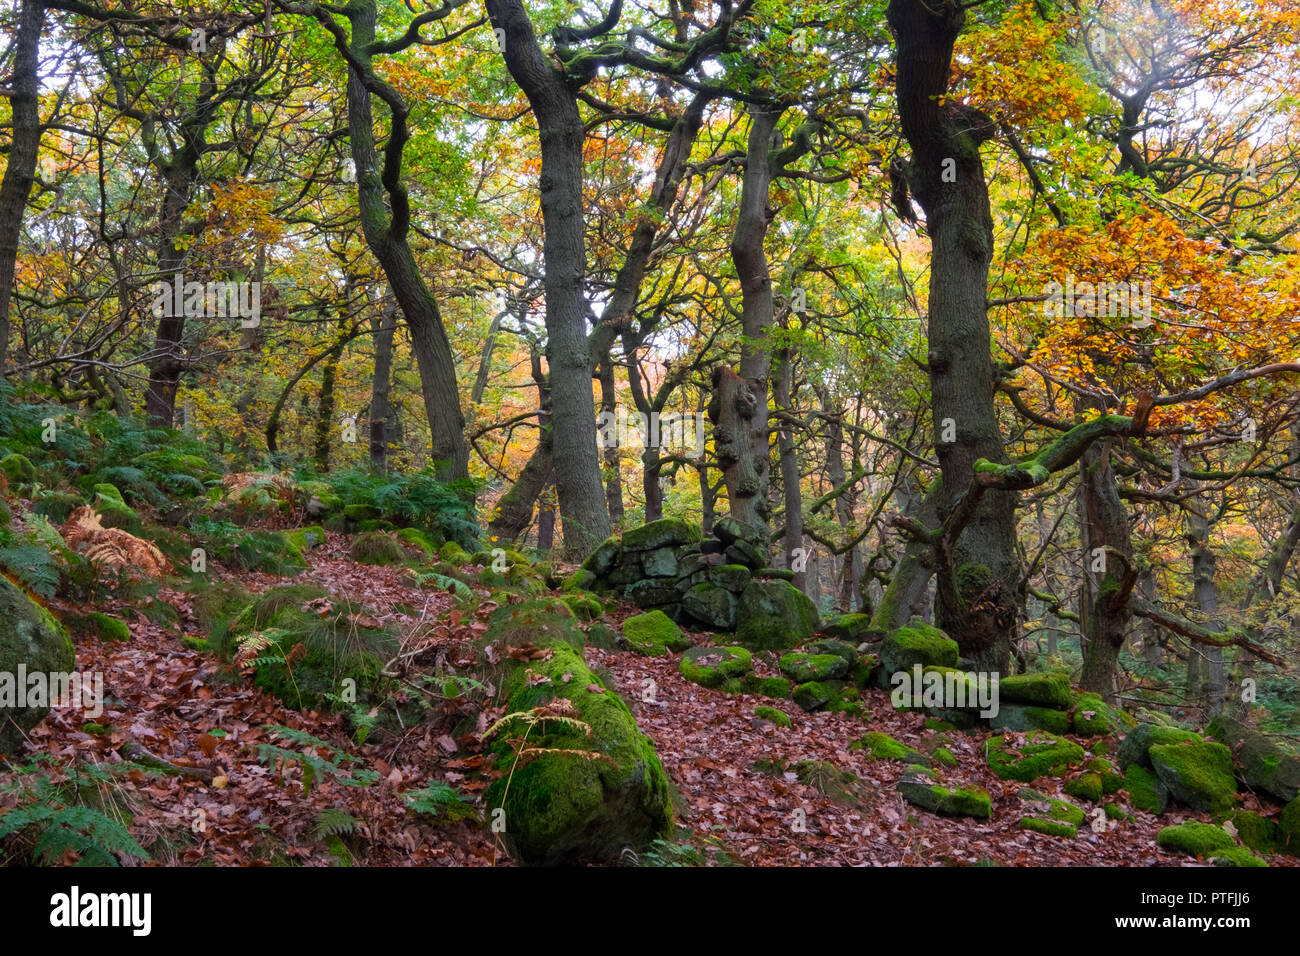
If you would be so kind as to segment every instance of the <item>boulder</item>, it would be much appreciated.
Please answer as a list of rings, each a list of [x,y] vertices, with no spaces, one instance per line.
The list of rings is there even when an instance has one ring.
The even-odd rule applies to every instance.
[[[986,742],[988,764],[995,774],[1002,779],[1012,779],[1027,783],[1046,775],[1058,776],[1071,765],[1081,763],[1085,758],[1085,751],[1076,743],[1042,731],[1035,731],[1025,735],[1025,742],[1019,745],[1013,736],[992,737]]]
[[[1192,732],[1180,728],[1148,723],[1141,723],[1130,731],[1121,742],[1117,752],[1117,759],[1121,769],[1134,764],[1148,769],[1152,767],[1148,753],[1151,746],[1203,741],[1200,736]]]
[[[1233,808],[1236,789],[1231,756],[1226,747],[1216,742],[1153,745],[1149,751],[1149,758],[1158,777],[1177,801],[1193,809],[1208,812],[1222,812]]]
[[[1167,807],[1170,792],[1153,772],[1135,763],[1126,767],[1124,779],[1124,789],[1129,793],[1129,802],[1133,808],[1159,815],[1163,814]]]
[[[718,688],[730,679],[739,678],[751,670],[751,656],[749,651],[742,647],[691,647],[683,656],[679,665],[679,673],[688,680],[705,687]]]
[[[871,615],[860,613],[849,613],[840,615],[826,623],[822,628],[822,632],[833,638],[851,642],[855,645],[865,642],[877,642],[884,639],[886,632],[873,629],[871,625]]]
[[[502,775],[485,792],[488,810],[504,809],[502,839],[515,861],[528,865],[552,865],[617,861],[626,847],[638,851],[672,832],[672,809],[668,780],[649,740],[640,733],[626,704],[595,675],[569,643],[558,641],[550,645],[555,653],[549,659],[520,662],[505,658],[506,674],[502,684],[508,715],[516,715],[515,729],[522,729],[523,722],[553,715],[565,719],[534,723],[527,747],[549,752],[517,764],[508,731],[498,734],[492,745]]]
[[[71,673],[76,662],[73,646],[65,630],[48,611],[36,604],[4,576],[0,576],[0,754],[16,754],[27,733],[49,713],[51,703],[48,692],[42,699],[34,699],[29,681],[24,680],[20,689],[20,667],[26,676],[44,675],[47,687],[52,687],[51,676]]]
[[[644,573],[649,577],[663,578],[676,577],[678,573],[678,561],[673,548],[661,548],[644,553],[641,558]]]
[[[1253,790],[1264,790],[1283,803],[1294,800],[1300,792],[1300,758],[1284,750],[1258,731],[1229,716],[1219,715],[1206,727],[1210,735],[1227,747],[1231,753],[1238,778]]]
[[[939,629],[914,619],[910,625],[893,630],[883,641],[879,652],[883,671],[887,679],[892,674],[911,671],[914,665],[956,667],[959,655],[958,645]]]
[[[665,518],[629,530],[622,535],[622,548],[626,551],[647,551],[663,548],[668,548],[701,542],[700,528],[678,518]],[[599,569],[592,567],[598,574]]]
[[[950,788],[940,784],[932,771],[922,768],[914,768],[904,775],[897,784],[897,789],[906,801],[925,810],[948,816],[965,816],[987,820],[991,815],[991,800],[988,793],[982,789],[974,786]]]
[[[681,598],[682,611],[689,617],[708,627],[720,630],[730,630],[735,626],[737,600],[731,593],[718,585],[709,583],[702,583],[692,586]]]
[[[624,621],[622,632],[630,649],[647,656],[662,656],[667,653],[684,651],[691,646],[691,642],[671,619],[661,611],[655,610],[628,618]]]
[[[929,757],[882,732],[869,732],[848,745],[850,751],[862,751],[872,758],[879,760],[900,760],[910,764],[927,765],[931,762]]]
[[[1017,703],[1036,705],[1063,710],[1070,708],[1071,692],[1068,675],[1063,673],[1035,673],[1008,676],[999,679],[999,700]]]
[[[830,654],[791,653],[780,658],[778,665],[782,673],[796,683],[831,680],[843,677],[849,671],[849,664],[841,656]]]
[[[850,667],[854,666],[858,661],[859,656],[855,646],[845,641],[833,638],[827,638],[808,643],[803,648],[806,652],[814,654],[832,654],[842,657]]]
[[[1187,822],[1182,824],[1164,828],[1157,835],[1157,845],[1164,849],[1196,856],[1205,856],[1215,851],[1229,849],[1235,845],[1233,838],[1223,828],[1200,822]]]
[[[838,698],[839,688],[832,683],[814,682],[808,682],[795,687],[792,692],[792,698],[797,705],[806,712],[811,712],[826,706]]]
[[[812,634],[818,623],[818,612],[812,600],[788,582],[778,581],[751,581],[742,594],[736,612],[736,638],[738,643],[756,650],[783,650],[799,646]]]
[[[990,725],[993,730],[1024,731],[1041,729],[1058,735],[1068,733],[1072,727],[1071,715],[1066,711],[1028,705],[1001,703],[997,714],[990,719]]]
[[[708,581],[731,592],[738,594],[742,593],[748,585],[752,577],[750,570],[742,564],[723,565],[708,567],[707,576]]]

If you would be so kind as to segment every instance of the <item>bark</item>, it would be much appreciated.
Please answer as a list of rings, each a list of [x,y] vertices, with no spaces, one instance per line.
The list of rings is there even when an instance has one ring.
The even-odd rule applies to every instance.
[[[622,495],[620,458],[618,443],[602,449],[605,471],[605,487],[608,512],[613,526],[621,525],[624,515],[624,505]],[[599,362],[599,377],[602,415],[615,416],[617,411],[617,397],[613,365],[607,354]],[[647,514],[647,521],[652,520]]]
[[[503,55],[509,72],[524,92],[538,125],[541,153],[539,188],[544,227],[544,279],[548,361],[552,404],[551,450],[560,509],[565,553],[571,557],[584,556],[610,534],[611,526],[601,481],[596,436],[591,364],[586,327],[587,306],[583,286],[586,272],[585,221],[582,190],[584,130],[574,88],[542,52],[522,0],[487,0],[485,5],[494,28],[504,31]]]
[[[799,461],[797,456],[792,427],[783,418],[778,425],[778,451],[785,511],[785,545],[787,566],[793,568],[794,552],[803,546],[803,517]],[[791,378],[793,357],[791,349],[787,348],[779,351],[775,369],[774,386],[776,408],[792,414]],[[805,565],[805,570],[795,570],[793,584],[807,593],[808,577]]]
[[[933,549],[925,544],[910,542],[906,547],[881,600],[873,612],[872,625],[875,629],[890,630],[906,625],[914,615],[929,620],[929,586],[933,573]],[[938,524],[938,508],[944,497],[941,486],[935,486],[917,505],[916,519],[928,527]]]
[[[9,338],[11,301],[17,252],[24,221],[26,205],[34,180],[42,130],[39,115],[39,43],[46,10],[42,0],[23,0],[19,14],[9,98],[12,118],[12,134],[3,181],[0,185],[0,374],[4,371]]]
[[[957,0],[891,0],[886,11],[897,45],[896,93],[903,132],[913,152],[905,180],[925,213],[932,248],[928,320],[930,385],[937,438],[943,439],[945,425],[955,426],[955,441],[936,441],[945,492],[939,515],[946,518],[973,483],[975,460],[1006,461],[995,409],[990,333],[986,310],[987,283],[993,245],[989,200],[979,146],[994,133],[993,124],[977,111],[946,98],[954,43],[965,23],[965,12]],[[977,667],[1004,672],[1016,634],[1023,593],[1012,493],[999,490],[985,495],[949,553],[940,555],[937,619]],[[982,582],[974,592],[967,585],[974,579]]]
[[[386,472],[388,468],[388,449],[390,438],[388,422],[391,411],[390,399],[392,362],[397,316],[396,305],[391,303],[386,305],[381,314],[372,317],[371,324],[375,355],[375,365],[372,383],[372,393],[370,406],[369,455],[372,467],[377,471]]]
[[[1207,626],[1219,631],[1223,623],[1215,619],[1219,609],[1217,588],[1214,579],[1216,558],[1210,544],[1211,521],[1201,514],[1189,512],[1187,516],[1187,536],[1191,547],[1193,590],[1198,609],[1207,616]],[[1207,646],[1205,650],[1206,679],[1205,690],[1210,715],[1216,715],[1222,710],[1225,687],[1223,648],[1219,646]],[[1207,504],[1202,498],[1201,505]]]
[[[1110,439],[1089,445],[1080,462],[1081,476],[1080,489],[1084,570],[1080,607],[1081,629],[1084,652],[1081,688],[1112,698],[1118,693],[1118,655],[1127,635],[1130,621],[1128,598],[1137,580],[1127,511],[1119,497],[1111,461],[1111,443]],[[1093,570],[1096,561],[1101,561],[1101,570]]]
[[[441,477],[452,479],[468,476],[468,446],[465,436],[454,358],[436,299],[425,282],[408,241],[410,221],[409,195],[401,177],[402,151],[409,136],[407,125],[408,108],[400,95],[374,73],[368,48],[375,41],[376,7],[374,0],[359,0],[344,9],[352,28],[350,41],[342,35],[342,30],[324,13],[339,48],[349,62],[347,92],[349,139],[357,174],[359,214],[366,243],[383,270],[410,331],[431,433],[431,456]],[[371,97],[377,94],[389,108],[391,124],[381,167],[376,150]]]

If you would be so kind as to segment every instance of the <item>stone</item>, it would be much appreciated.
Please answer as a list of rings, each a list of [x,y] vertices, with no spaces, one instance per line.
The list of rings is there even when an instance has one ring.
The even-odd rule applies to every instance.
[[[882,666],[886,679],[893,674],[911,671],[914,665],[956,667],[959,653],[957,644],[941,630],[914,619],[910,625],[894,630],[881,644],[880,655]]]
[[[690,524],[679,518],[664,518],[629,530],[622,535],[622,546],[624,550],[635,551],[643,551],[701,542],[701,532],[699,526]]]
[[[1210,735],[1229,748],[1238,778],[1253,790],[1263,790],[1285,804],[1300,796],[1300,758],[1287,752],[1258,731],[1227,715],[1219,715],[1206,727]]]
[[[33,700],[30,678],[36,674],[45,675],[47,689],[52,675],[73,673],[75,662],[73,645],[65,630],[48,611],[36,604],[4,576],[0,576],[0,754],[17,754],[27,732],[36,726],[50,711],[50,699]],[[29,679],[21,689],[18,685],[20,666]],[[20,689],[24,692],[21,707],[19,697]]]
[[[692,644],[673,621],[661,611],[654,610],[646,613],[627,618],[624,622],[622,631],[628,647],[638,653],[648,656],[662,656],[670,652],[679,652],[687,650]]]
[[[1000,700],[1035,705],[1064,710],[1070,708],[1071,692],[1068,675],[1063,673],[1036,673],[1007,676],[999,680],[999,692]]]
[[[685,652],[679,665],[679,671],[685,679],[704,687],[717,688],[730,679],[738,678],[750,671],[752,660],[749,651],[741,647],[692,647]]]
[[[738,564],[713,566],[708,569],[707,578],[709,582],[737,594],[743,592],[750,582],[752,576],[750,570],[743,565]]]
[[[926,810],[948,816],[966,816],[978,819],[988,819],[991,815],[991,800],[988,793],[982,789],[974,786],[951,788],[940,784],[933,772],[920,768],[915,768],[903,776],[897,784],[897,789],[907,802]]]
[[[754,650],[785,650],[799,646],[813,633],[818,621],[817,609],[812,600],[786,581],[751,581],[742,594],[737,607],[735,627],[737,642]]]
[[[661,548],[644,553],[641,559],[644,572],[648,577],[676,577],[679,572],[678,560],[672,548]]]
[[[1173,798],[1193,809],[1209,812],[1221,812],[1233,809],[1236,786],[1230,753],[1226,747],[1216,742],[1153,745],[1148,752],[1154,770]]]
[[[681,598],[681,606],[684,614],[706,626],[718,630],[725,631],[733,629],[736,621],[737,607],[736,598],[728,591],[716,585],[708,583],[701,583],[691,587]]]

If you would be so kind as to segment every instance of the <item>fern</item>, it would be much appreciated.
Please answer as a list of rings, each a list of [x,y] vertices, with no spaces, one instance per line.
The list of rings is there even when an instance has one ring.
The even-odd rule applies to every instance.
[[[42,545],[30,543],[20,543],[0,549],[0,567],[19,580],[22,585],[32,592],[44,598],[54,598],[59,582],[59,571],[50,552]]]
[[[335,808],[328,808],[317,814],[313,831],[314,839],[323,840],[329,836],[340,836],[350,834],[356,831],[359,825],[357,820],[345,811]]]
[[[474,807],[453,787],[446,784],[429,781],[426,787],[408,792],[404,798],[405,805],[412,811],[430,816],[438,823],[450,823],[465,819],[475,819],[478,815]]]
[[[357,758],[308,733],[279,725],[266,725],[264,729],[270,730],[279,738],[306,748],[301,751],[290,750],[275,744],[258,744],[259,760],[264,763],[274,762],[281,771],[282,780],[287,783],[282,771],[294,763],[301,765],[301,781],[305,797],[317,780],[331,777],[343,785],[365,787],[379,779],[379,773],[370,770],[358,769],[350,772],[341,766],[343,763],[356,762]],[[325,750],[331,756],[322,758],[319,752]]]

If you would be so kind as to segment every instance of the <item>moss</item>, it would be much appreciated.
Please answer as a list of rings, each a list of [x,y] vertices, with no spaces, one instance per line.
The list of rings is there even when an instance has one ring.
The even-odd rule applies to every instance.
[[[285,532],[286,539],[300,551],[307,551],[324,544],[327,540],[325,530],[319,524]]]
[[[1300,795],[1300,757],[1287,752],[1262,733],[1227,715],[1218,715],[1207,728],[1209,733],[1230,749],[1240,779],[1252,790],[1265,792],[1284,804]]]
[[[958,766],[958,760],[951,750],[945,747],[939,747],[934,750],[931,755],[934,761],[941,766],[950,768]]]
[[[604,614],[604,608],[600,601],[590,594],[575,592],[563,594],[561,599],[570,609],[579,620],[586,621],[593,621],[599,619]]]
[[[1102,779],[1099,773],[1089,771],[1066,783],[1064,789],[1066,793],[1077,798],[1093,802],[1099,802],[1103,795]]]
[[[1300,856],[1300,796],[1286,804],[1279,817],[1277,825],[1278,843],[1284,852],[1293,856]]]
[[[999,680],[999,700],[1038,705],[1060,710],[1069,708],[1071,692],[1068,675],[1063,673],[1036,673],[1007,676]]]
[[[965,816],[987,820],[992,814],[991,799],[986,791],[975,786],[950,788],[939,783],[933,772],[921,767],[913,767],[898,781],[897,788],[902,796],[910,803],[932,812],[950,816]]]
[[[438,554],[438,547],[435,541],[425,532],[419,529],[410,527],[401,529],[396,532],[396,539],[414,548],[418,549],[426,560],[430,560]]]
[[[761,719],[769,721],[779,727],[788,728],[792,726],[792,722],[789,716],[779,709],[769,706],[762,705],[755,707],[754,712],[755,716]]]
[[[654,610],[649,612],[627,618],[624,622],[622,632],[630,649],[646,656],[663,656],[668,653],[675,653],[687,650],[692,644],[673,620],[661,611]]]
[[[558,640],[579,648],[583,642],[583,633],[576,629],[576,620],[571,610],[560,599],[543,597],[497,608],[488,618],[488,628],[480,642],[484,645],[499,642],[507,646],[519,646],[530,644],[540,646]]]
[[[716,689],[722,693],[733,694],[740,694],[745,693],[745,684],[742,678],[726,678],[721,684],[717,685]]]
[[[373,506],[358,503],[344,505],[343,516],[350,522],[358,523],[363,521],[380,519],[382,515],[379,509]]]
[[[618,636],[606,625],[599,621],[591,624],[586,630],[585,645],[607,650],[612,650],[618,647]]]
[[[735,633],[737,642],[754,649],[782,650],[799,645],[811,635],[817,626],[819,617],[816,606],[810,598],[787,581],[780,580],[764,581],[755,580],[745,587],[736,606]],[[731,595],[728,591],[718,589],[724,594]]]
[[[934,717],[927,717],[924,721],[923,725],[925,729],[943,732],[947,732],[954,731],[958,729],[954,724]]]
[[[0,470],[11,485],[30,484],[36,481],[37,473],[33,464],[26,456],[16,453],[10,453],[0,460]]]
[[[40,494],[34,504],[34,512],[48,518],[54,525],[63,525],[75,509],[83,504],[82,498],[78,494],[53,490],[46,490]]]
[[[551,722],[529,736],[530,745],[555,751],[516,765],[507,734],[499,734],[492,747],[503,775],[489,787],[486,796],[490,819],[496,807],[504,810],[505,830],[500,836],[517,862],[544,865],[616,860],[626,847],[639,852],[654,839],[672,834],[672,809],[668,779],[650,741],[638,731],[627,705],[589,669],[578,651],[559,641],[550,660],[510,664],[502,689],[509,713],[520,713],[563,697],[590,730],[590,736],[573,726]],[[583,752],[594,756],[586,757],[557,751]],[[540,683],[529,673],[548,679]]]
[[[792,697],[796,704],[808,713],[825,706],[836,699],[838,691],[834,686],[821,682],[808,682],[795,687],[792,692]]]
[[[1053,798],[1030,788],[1022,788],[1018,793],[1020,799],[1030,805],[1039,817],[1075,826],[1082,825],[1086,818],[1085,812],[1080,808],[1066,801]]]
[[[622,538],[622,546],[624,550],[650,550],[665,547],[671,547],[701,542],[702,538],[700,527],[678,518],[664,518],[627,531]]]
[[[988,763],[993,772],[1002,779],[1013,779],[1028,783],[1044,775],[1058,775],[1070,765],[1082,762],[1085,754],[1082,747],[1072,742],[1041,731],[1036,731],[1026,735],[1026,743],[1017,750],[1014,739],[1008,736],[989,738],[987,743]]]
[[[384,532],[373,531],[359,534],[352,543],[349,553],[352,560],[360,564],[383,566],[403,564],[409,559],[407,553],[394,536]]]
[[[744,647],[694,647],[686,651],[680,662],[679,671],[685,679],[705,687],[717,687],[730,678],[737,678],[750,671],[752,660],[750,652]]]
[[[1020,819],[1019,824],[1022,829],[1047,835],[1074,839],[1077,835],[1077,826],[1041,818],[1027,816]]]
[[[1116,713],[1098,694],[1080,694],[1075,700],[1072,717],[1074,734],[1086,737],[1113,735],[1119,728],[1119,720]]]
[[[1153,745],[1149,751],[1149,757],[1158,776],[1173,797],[1191,808],[1208,812],[1225,811],[1233,808],[1236,789],[1230,752],[1222,745],[1214,742]]]
[[[132,534],[139,535],[142,530],[141,520],[136,512],[126,504],[116,486],[111,484],[95,484],[93,488],[94,494],[92,505],[101,518],[101,523],[104,527],[124,530]]]
[[[457,568],[469,563],[470,555],[456,541],[447,541],[438,548],[438,554],[440,559],[450,565]]]
[[[1121,769],[1135,763],[1150,770],[1152,766],[1149,756],[1150,746],[1190,742],[1199,742],[1203,739],[1197,734],[1179,728],[1147,723],[1142,723],[1127,733],[1118,749],[1117,760]]]
[[[75,654],[72,642],[63,626],[46,610],[33,602],[5,577],[0,576],[0,674],[16,675],[21,665],[30,673],[68,673],[74,669]],[[49,711],[49,706],[36,706],[29,702],[23,706],[0,706],[0,754],[17,753],[25,734],[39,723]],[[15,693],[16,704],[16,688],[11,685],[7,693]]]
[[[1256,856],[1244,847],[1232,847],[1211,852],[1207,857],[1217,866],[1246,867],[1269,867],[1268,863]]]
[[[102,641],[121,642],[126,642],[130,640],[131,634],[129,626],[124,622],[101,612],[93,612],[90,616],[94,622],[98,636]]]
[[[560,589],[565,592],[571,592],[594,589],[599,581],[596,575],[588,570],[580,568],[572,574],[565,578]]]
[[[930,760],[926,756],[886,734],[874,731],[863,735],[848,746],[851,751],[860,750],[873,759],[880,760],[901,760],[909,763],[928,764]]]
[[[1129,795],[1131,805],[1136,809],[1159,815],[1164,813],[1168,802],[1168,790],[1153,772],[1136,764],[1131,764],[1126,768],[1124,778],[1124,788]]]
[[[1065,711],[1028,705],[1001,703],[998,712],[990,721],[991,728],[995,730],[1025,731],[1039,729],[1058,735],[1068,733],[1072,725],[1070,714]]]
[[[747,674],[742,679],[745,693],[785,700],[791,697],[793,686],[791,681],[783,677],[760,677],[754,674]]]
[[[843,657],[833,654],[816,654],[796,652],[782,656],[777,663],[781,672],[796,683],[831,680],[843,677],[849,671],[849,664]]]
[[[1278,835],[1278,826],[1274,821],[1256,812],[1242,810],[1231,814],[1231,820],[1238,833],[1238,837],[1244,845],[1258,852],[1273,852],[1277,849]]]
[[[881,662],[886,674],[911,671],[914,665],[955,667],[958,663],[959,653],[958,645],[940,630],[914,619],[910,625],[893,630],[882,642],[880,652]]]
[[[1127,814],[1121,806],[1114,802],[1109,802],[1103,805],[1103,810],[1108,819],[1119,821],[1124,821],[1129,819],[1129,814]]]
[[[1157,834],[1157,845],[1164,849],[1196,856],[1204,856],[1214,851],[1227,849],[1234,846],[1233,838],[1221,828],[1205,823],[1190,821],[1181,824],[1164,828]]]

